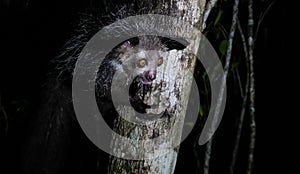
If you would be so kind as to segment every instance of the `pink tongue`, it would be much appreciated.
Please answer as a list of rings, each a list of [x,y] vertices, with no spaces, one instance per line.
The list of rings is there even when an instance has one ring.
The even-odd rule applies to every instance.
[[[152,82],[146,79],[144,79],[141,81],[145,84],[148,84]]]

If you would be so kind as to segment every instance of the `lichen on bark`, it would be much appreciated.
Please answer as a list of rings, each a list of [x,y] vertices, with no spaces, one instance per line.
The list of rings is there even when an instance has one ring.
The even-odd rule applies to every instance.
[[[150,120],[141,125],[125,121],[137,116],[132,107],[126,106],[121,106],[117,108],[118,112],[123,117],[119,117],[115,120],[114,127],[115,133],[134,141],[145,140],[144,143],[130,144],[125,143],[114,135],[111,144],[112,153],[121,156],[143,157],[143,160],[128,160],[111,156],[108,168],[109,173],[157,173],[170,174],[174,172],[178,152],[179,148],[184,120],[193,77],[192,73],[195,66],[196,57],[192,53],[197,53],[201,35],[202,18],[205,8],[206,0],[194,0],[190,1],[184,0],[171,0],[167,2],[163,1],[159,7],[164,9],[173,8],[168,10],[172,16],[184,21],[191,26],[180,26],[184,28],[194,27],[198,29],[196,34],[193,30],[186,30],[194,32],[186,33],[189,37],[187,41],[189,43],[184,50],[172,50],[167,53],[167,58],[158,70],[156,79],[152,85],[152,91],[145,94],[144,99],[144,103],[151,105],[159,105],[157,107],[147,110],[147,113],[152,113],[156,114],[165,111],[164,116],[159,119]],[[174,35],[183,32],[174,27]],[[127,154],[119,154],[124,152]],[[154,138],[161,137],[158,139]]]

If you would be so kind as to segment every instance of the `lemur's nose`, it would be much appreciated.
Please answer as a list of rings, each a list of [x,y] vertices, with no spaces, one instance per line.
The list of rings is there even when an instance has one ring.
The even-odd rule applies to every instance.
[[[151,70],[147,72],[146,77],[147,79],[152,81],[156,79],[156,70]]]

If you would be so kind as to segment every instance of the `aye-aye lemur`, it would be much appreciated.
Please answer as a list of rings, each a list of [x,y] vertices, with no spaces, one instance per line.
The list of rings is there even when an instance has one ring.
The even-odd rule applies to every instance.
[[[114,77],[116,79],[119,81],[123,80],[124,82],[128,79],[133,79],[133,81],[126,85],[132,85],[128,88],[121,85],[117,92],[122,93],[128,93],[130,98],[118,98],[119,101],[125,100],[129,100],[131,104],[136,111],[140,113],[146,113],[146,109],[151,107],[143,103],[141,96],[138,95],[138,91],[142,88],[144,89],[151,86],[150,85],[156,78],[157,72],[157,68],[163,64],[164,60],[165,52],[169,50],[163,43],[162,38],[157,36],[140,36],[126,41],[122,43],[118,46],[109,54],[100,67],[97,75],[96,86],[96,93],[99,98],[98,103],[100,110],[106,111],[112,108],[111,92],[111,88],[113,76],[117,74],[118,77]],[[129,88],[129,92],[125,90]],[[114,72],[118,71],[118,73]]]

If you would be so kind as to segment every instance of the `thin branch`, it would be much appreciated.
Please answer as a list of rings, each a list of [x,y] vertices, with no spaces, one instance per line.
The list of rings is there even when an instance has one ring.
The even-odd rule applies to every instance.
[[[258,25],[257,25],[255,34],[254,39],[254,44],[256,40],[258,35],[258,32],[260,28],[260,26],[266,15],[269,11],[270,9],[276,1],[277,0],[273,0],[275,1],[272,1],[265,11],[264,11],[262,15],[261,14],[258,21]]]
[[[236,75],[236,76],[238,83],[240,91],[241,97],[244,98],[245,96],[243,89],[243,87],[239,73],[239,72],[238,68],[235,68],[234,72]]]
[[[249,89],[249,79],[250,74],[249,67],[249,61],[247,45],[239,20],[237,22],[238,29],[241,37],[246,61],[247,77],[245,86],[245,90],[243,98],[243,103],[242,108],[238,122],[238,125],[236,138],[234,143],[234,147],[232,155],[232,161],[231,161],[229,174],[233,174],[234,172],[235,165],[236,163],[237,155],[239,148],[241,134],[244,120],[245,113],[247,105]]]
[[[204,164],[204,174],[209,174],[210,159],[211,157],[211,150],[212,142],[213,138],[210,138],[212,139],[208,141],[206,145],[205,157]]]
[[[194,141],[193,149],[196,160],[196,167],[197,165],[196,170],[199,174],[200,173],[201,165],[201,161],[200,156],[197,150],[198,142],[199,141]],[[200,136],[200,134],[198,135],[197,136],[196,140],[198,140]]]
[[[247,174],[251,174],[253,170],[254,153],[256,137],[256,132],[255,113],[255,86],[254,69],[253,50],[254,46],[253,35],[253,27],[254,23],[253,14],[253,0],[249,0],[248,3],[248,13],[249,11],[248,20],[248,44],[250,73],[250,89],[249,94],[250,102],[249,106],[250,118],[250,139],[249,150],[248,163]]]
[[[243,50],[244,51],[246,60],[249,60],[248,54],[248,50],[246,41],[245,36],[242,29],[239,19],[238,18],[237,24],[240,35],[242,40]],[[250,65],[247,65],[247,69],[248,67]]]
[[[232,24],[230,30],[228,44],[227,52],[226,56],[226,60],[224,68],[224,75],[223,79],[224,79],[222,84],[225,86],[226,80],[228,73],[230,65],[231,60],[232,46],[233,41],[235,33],[237,21],[238,10],[239,0],[235,0],[234,3],[233,9]],[[223,97],[223,94],[222,95]]]
[[[239,4],[239,0],[235,0],[234,2],[233,9],[232,22],[229,35],[227,52],[226,57],[226,61],[224,67],[224,75],[222,78],[222,80],[220,88],[220,92],[218,98],[218,102],[216,103],[215,114],[219,114],[220,113],[221,105],[222,101],[223,103],[224,98],[223,98],[225,91],[226,84],[226,80],[228,75],[231,59],[232,47],[233,40],[235,35],[236,26],[237,22],[238,8]],[[206,151],[204,169],[204,174],[208,174],[209,172],[209,164],[211,151],[211,147],[213,139],[213,138],[207,143],[206,147]]]
[[[212,9],[216,4],[216,2],[219,0],[211,0],[207,3],[206,8],[204,14],[202,28],[203,31],[206,27],[206,21],[210,13],[210,12]]]
[[[220,30],[220,31],[225,39],[229,39],[226,37],[228,37],[228,33],[224,27],[224,26],[219,23],[215,26]]]

